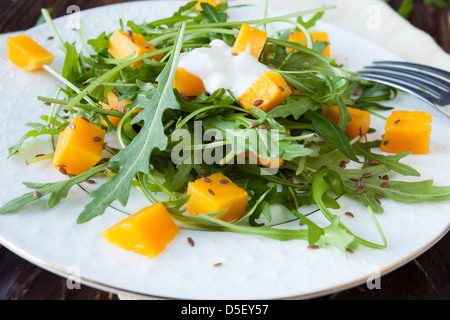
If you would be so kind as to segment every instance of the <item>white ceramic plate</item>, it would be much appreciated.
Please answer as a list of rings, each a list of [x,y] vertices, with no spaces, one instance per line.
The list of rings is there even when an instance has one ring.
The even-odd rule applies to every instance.
[[[260,237],[229,233],[183,230],[162,254],[152,260],[113,246],[100,237],[100,232],[126,216],[121,211],[110,208],[101,216],[81,225],[76,225],[76,217],[90,200],[85,191],[73,187],[68,198],[55,208],[47,210],[44,199],[18,213],[0,216],[0,239],[2,244],[29,261],[62,276],[81,280],[84,284],[131,297],[143,298],[218,299],[254,299],[311,298],[341,290],[363,283],[378,275],[394,270],[426,250],[442,237],[448,229],[450,218],[450,199],[412,205],[383,200],[385,213],[378,217],[388,242],[387,249],[377,250],[361,246],[355,253],[347,256],[332,247],[316,250],[309,250],[305,241],[280,242]],[[0,145],[2,150],[0,204],[29,191],[21,182],[44,182],[60,180],[62,176],[52,169],[48,161],[26,166],[23,161],[39,153],[50,152],[48,140],[29,140],[15,157],[6,161],[7,148],[13,144],[26,132],[25,122],[37,122],[47,107],[35,98],[40,95],[51,97],[60,83],[46,72],[26,73],[11,64],[7,59],[5,43],[0,43],[0,83],[2,101]],[[428,110],[434,118],[430,154],[422,156],[410,156],[402,161],[417,168],[422,174],[421,179],[434,179],[437,185],[444,185],[450,181],[450,174],[445,161],[450,158],[450,128],[448,120],[413,97],[400,95],[392,105],[405,110]],[[85,40],[96,36],[103,31],[111,32],[119,26],[119,18],[141,22],[171,15],[179,7],[180,2],[152,2],[135,2],[98,8],[81,12]],[[321,22],[317,27],[330,33],[331,53],[339,63],[348,63],[350,70],[356,70],[374,60],[399,58],[388,51],[351,33]],[[344,198],[341,203],[343,209],[334,211],[355,233],[376,242],[382,242],[363,206]],[[55,54],[56,58],[52,66],[55,70],[60,71],[63,58],[55,40],[47,40],[50,33],[46,25],[40,25],[26,32]],[[70,30],[75,16],[71,15],[54,21],[63,39],[70,42],[79,40],[78,32]],[[243,8],[228,11],[234,21],[262,17],[263,8]],[[145,204],[140,194],[133,194],[126,212],[133,212]],[[373,138],[379,138],[383,128],[383,120],[375,117],[371,124],[377,131]],[[310,217],[320,224],[326,223],[318,212]],[[351,219],[342,214],[346,211],[352,211],[356,216]],[[194,239],[196,245],[192,248],[186,240],[188,236]],[[288,228],[298,227],[298,221],[283,225]],[[219,267],[212,266],[219,262],[223,264]]]

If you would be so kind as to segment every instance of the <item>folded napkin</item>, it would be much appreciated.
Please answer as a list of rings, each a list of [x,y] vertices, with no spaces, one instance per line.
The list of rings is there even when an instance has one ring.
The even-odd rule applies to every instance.
[[[278,0],[269,0],[268,4],[269,8],[291,12],[317,8],[323,6],[334,6],[337,8],[326,11],[321,20],[350,31],[374,42],[386,48],[407,61],[425,64],[450,71],[450,55],[445,52],[434,40],[429,34],[415,27],[408,21],[402,17],[383,1],[378,0]],[[249,0],[238,2],[265,6],[265,0]]]

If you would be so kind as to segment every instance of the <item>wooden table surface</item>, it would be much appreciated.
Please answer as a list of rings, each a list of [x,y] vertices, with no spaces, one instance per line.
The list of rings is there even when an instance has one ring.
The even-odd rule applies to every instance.
[[[383,276],[380,283],[381,289],[370,289],[364,285],[317,298],[317,300],[336,300],[340,299],[355,300],[450,300],[450,234],[448,233],[439,242],[415,259],[399,268]],[[65,279],[32,264],[5,248],[0,246],[0,300],[118,300],[118,295],[82,285],[80,289],[68,289]],[[75,0],[14,0],[0,0],[0,33],[23,30],[33,27],[40,16],[40,8],[45,7],[53,10],[51,15],[55,18],[66,14],[66,10],[69,5],[78,5],[82,10],[90,8],[125,1],[107,0],[93,0],[89,1]],[[416,7],[409,17],[410,21],[416,26],[428,32],[444,50],[450,53],[450,37],[447,10],[427,7],[423,5],[422,1],[416,1]],[[394,8],[398,8],[400,1],[396,0],[390,2]]]

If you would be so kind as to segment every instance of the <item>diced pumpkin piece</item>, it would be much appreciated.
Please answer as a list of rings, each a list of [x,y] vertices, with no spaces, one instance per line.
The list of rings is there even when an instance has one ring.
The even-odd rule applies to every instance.
[[[193,215],[213,213],[220,212],[226,209],[229,209],[224,213],[215,217],[224,221],[232,221],[240,218],[245,214],[245,210],[248,200],[248,194],[246,191],[235,184],[229,179],[221,173],[216,173],[206,177],[201,178],[189,183],[188,186],[187,193],[190,197],[185,206],[188,212]]]
[[[173,87],[178,90],[180,94],[188,96],[197,96],[206,90],[205,89],[203,83],[201,79],[193,75],[184,69],[182,68],[177,68],[176,73],[174,78]]]
[[[145,39],[143,35],[132,33],[127,33],[120,30],[116,30],[110,37],[108,52],[116,59],[121,59],[126,57],[132,53],[135,52],[134,58],[142,55],[157,50],[152,44],[147,44],[147,40]],[[158,61],[162,58],[162,54],[158,54],[150,58]],[[142,60],[131,64],[131,67],[134,68],[142,64]]]
[[[265,71],[238,99],[239,104],[247,110],[252,107],[256,107],[268,112],[283,102],[292,92],[290,87],[279,73],[272,71]]]
[[[250,163],[255,164],[269,168],[279,168],[284,164],[284,160],[280,158],[277,160],[271,160],[259,157],[254,154],[252,151],[246,153],[246,157],[248,157],[250,161]]]
[[[16,36],[8,38],[7,41],[7,52],[9,60],[16,65],[21,68],[25,71],[29,72],[41,69],[45,65],[50,65],[54,58],[54,55],[48,51],[31,38],[24,34],[21,34]]]
[[[160,202],[142,209],[135,213],[120,221],[111,227],[103,231],[101,234],[107,241],[126,250],[134,252],[152,258],[160,254],[177,235],[179,232],[179,228],[175,223],[164,205]]]
[[[347,107],[347,109],[352,119],[348,124],[345,133],[352,139],[364,133],[364,134],[368,132],[370,124],[370,113],[367,111],[355,108]],[[339,107],[336,105],[325,105],[322,110],[322,114],[337,124],[340,118],[339,111]]]
[[[95,165],[100,161],[102,155],[105,133],[105,131],[89,121],[79,117],[74,117],[71,122],[59,135],[53,158],[53,166],[58,169],[70,175],[77,175],[86,171]]]
[[[381,150],[390,153],[398,153],[410,151],[413,154],[425,154],[429,153],[429,146],[431,131],[431,124],[433,120],[431,116],[428,112],[420,111],[393,111],[387,119],[385,126],[385,130],[380,147]]]
[[[198,0],[195,6],[196,9],[200,11],[202,11],[201,3],[207,3],[215,7],[217,5],[217,1],[213,0]],[[221,0],[219,1],[220,3],[225,2],[225,0]]]
[[[327,43],[327,46],[323,53],[325,56],[330,57],[330,47],[328,35],[326,32],[309,32],[310,35],[313,41],[313,42],[318,41],[323,41]],[[295,32],[291,33],[288,40],[292,42],[300,43],[304,41],[303,45],[306,45],[306,37],[304,33],[300,31],[299,32]],[[290,52],[293,50],[290,48],[288,48],[288,52]]]
[[[101,106],[105,109],[110,110],[121,112],[127,112],[127,111],[126,107],[124,110],[124,106],[125,106],[132,103],[132,101],[130,100],[123,99],[119,101],[117,96],[113,93],[112,92],[108,92],[107,94],[108,104],[105,103],[100,101]],[[107,116],[107,117],[113,125],[117,127],[118,123],[120,122],[121,118],[113,116]],[[102,122],[106,127],[106,125],[102,120]]]
[[[267,33],[252,27],[244,23],[242,25],[233,45],[232,49],[232,53],[235,54],[246,51],[250,45],[250,52],[255,58],[259,59],[261,53],[264,47],[267,37]]]

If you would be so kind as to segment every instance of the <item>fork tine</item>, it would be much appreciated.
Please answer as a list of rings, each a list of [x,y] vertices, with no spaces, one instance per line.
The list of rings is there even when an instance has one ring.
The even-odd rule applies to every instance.
[[[362,71],[362,73],[369,75],[381,76],[389,79],[393,79],[397,80],[406,84],[412,85],[417,87],[417,89],[421,88],[430,93],[435,97],[438,98],[440,97],[443,91],[440,89],[434,86],[432,86],[428,83],[408,76],[396,74],[391,72],[373,71],[367,71]]]
[[[374,66],[367,66],[363,68],[376,71],[378,70],[383,71],[390,71],[394,72],[398,74],[406,74],[422,80],[424,80],[439,87],[443,90],[448,91],[450,90],[450,78],[446,81],[445,79],[436,77],[429,74],[421,71],[417,71],[409,68],[401,68],[393,66],[376,65]]]
[[[370,75],[366,74],[366,75],[361,74],[357,76],[358,78],[364,80],[378,83],[387,85],[401,90],[405,92],[416,96],[434,107],[435,107],[434,103],[435,97],[424,91],[408,85],[402,82],[394,80],[391,78],[378,75]]]
[[[388,65],[394,65],[407,67],[411,68],[415,68],[421,70],[427,71],[435,75],[439,75],[447,79],[450,79],[450,72],[437,68],[420,64],[408,62],[400,61],[394,61],[387,60],[383,61],[375,61],[374,64],[381,65],[381,64]]]

